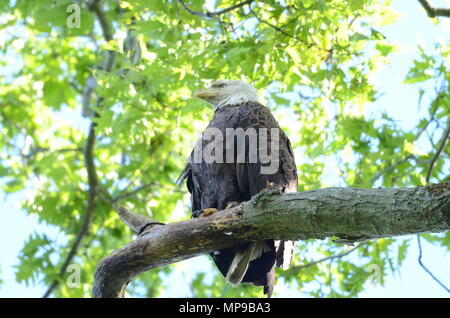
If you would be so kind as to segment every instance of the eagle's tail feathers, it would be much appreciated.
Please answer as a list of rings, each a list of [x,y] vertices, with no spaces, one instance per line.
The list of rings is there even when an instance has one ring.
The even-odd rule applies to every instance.
[[[267,294],[267,297],[270,298],[272,297],[273,289],[274,289],[275,277],[275,264],[267,274],[267,285],[265,285],[263,290],[264,294]]]
[[[234,286],[240,284],[245,275],[248,268],[249,262],[251,261],[257,242],[249,244],[249,246],[243,249],[238,249],[235,254],[227,273],[226,278],[228,282]]]

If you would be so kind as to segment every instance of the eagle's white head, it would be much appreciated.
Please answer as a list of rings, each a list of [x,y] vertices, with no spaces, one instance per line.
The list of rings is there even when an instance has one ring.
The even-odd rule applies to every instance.
[[[219,80],[213,83],[207,89],[196,91],[195,96],[208,102],[212,104],[216,109],[222,107],[238,104],[251,101],[258,102],[258,97],[257,90],[251,85],[242,81],[236,80],[232,81],[228,80]]]

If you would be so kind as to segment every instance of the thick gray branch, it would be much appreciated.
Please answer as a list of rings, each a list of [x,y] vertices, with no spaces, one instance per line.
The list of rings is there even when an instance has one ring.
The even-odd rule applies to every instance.
[[[342,242],[350,242],[427,232],[442,232],[450,229],[450,182],[425,187],[390,189],[380,189],[328,188],[298,193],[281,194],[275,190],[263,191],[246,203],[234,208],[222,211],[205,218],[195,219],[164,225],[155,225],[147,228],[132,242],[100,261],[95,274],[93,293],[93,297],[122,297],[126,286],[135,276],[147,270],[238,244],[246,240],[279,239],[289,240],[322,239],[329,237],[339,237]]]

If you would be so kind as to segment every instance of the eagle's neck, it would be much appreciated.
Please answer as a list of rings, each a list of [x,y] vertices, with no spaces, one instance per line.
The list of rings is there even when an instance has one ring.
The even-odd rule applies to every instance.
[[[224,107],[236,105],[245,103],[250,102],[258,102],[258,96],[250,92],[241,92],[243,93],[234,94],[229,96],[225,99],[222,100],[216,107],[216,109],[222,108]]]

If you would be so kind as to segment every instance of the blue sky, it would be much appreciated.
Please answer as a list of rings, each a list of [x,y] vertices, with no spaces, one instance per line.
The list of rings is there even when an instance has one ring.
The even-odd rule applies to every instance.
[[[384,110],[396,119],[401,126],[407,129],[413,128],[424,114],[425,106],[419,111],[417,106],[418,96],[418,86],[428,90],[433,89],[430,84],[407,85],[402,83],[417,54],[417,42],[421,42],[427,50],[432,50],[436,42],[448,43],[450,39],[450,19],[443,19],[439,25],[435,25],[426,15],[419,5],[417,1],[405,0],[396,0],[392,6],[402,15],[396,24],[378,29],[389,39],[393,40],[400,45],[401,50],[392,55],[390,64],[377,74],[375,82],[378,88],[384,95],[373,104],[368,106],[369,113],[375,116]],[[27,237],[33,232],[43,232],[54,238],[59,234],[54,228],[38,224],[36,218],[25,214],[20,208],[19,202],[25,199],[26,190],[7,196],[0,192],[0,244],[0,277],[4,282],[0,287],[0,297],[40,297],[44,292],[46,286],[35,284],[28,286],[15,282],[15,272],[14,265],[18,263],[18,255]],[[399,239],[411,239],[410,247],[407,258],[398,275],[389,275],[384,287],[368,285],[366,289],[360,296],[365,297],[449,297],[448,293],[434,282],[418,264],[418,250],[415,236]],[[180,283],[190,281],[198,267],[211,266],[204,256],[178,263],[177,269],[169,280],[169,287],[162,295],[172,297],[189,295],[189,291],[185,284]],[[423,261],[428,267],[441,281],[450,286],[450,257],[443,249],[433,246],[422,239],[423,249]],[[289,297],[305,297],[301,292],[288,286],[279,287]],[[432,1],[437,5],[450,7],[450,1]]]

